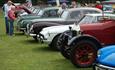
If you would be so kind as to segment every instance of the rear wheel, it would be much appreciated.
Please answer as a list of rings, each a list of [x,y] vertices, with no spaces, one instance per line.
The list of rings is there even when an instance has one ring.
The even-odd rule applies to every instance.
[[[73,47],[72,45],[71,54],[71,60],[74,65],[80,67],[87,67],[91,66],[94,62],[97,56],[97,51],[98,49],[96,48],[100,46],[98,45],[94,42],[95,41],[84,39],[83,40],[77,41]]]

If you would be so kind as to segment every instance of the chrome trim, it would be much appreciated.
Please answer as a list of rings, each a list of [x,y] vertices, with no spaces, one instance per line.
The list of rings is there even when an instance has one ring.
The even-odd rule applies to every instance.
[[[100,64],[96,64],[95,66],[95,70],[115,70],[115,68],[107,66]]]

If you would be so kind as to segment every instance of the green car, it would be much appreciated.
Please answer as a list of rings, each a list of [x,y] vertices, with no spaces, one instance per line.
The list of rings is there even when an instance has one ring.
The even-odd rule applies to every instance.
[[[59,9],[59,7],[46,7],[48,8],[40,9],[38,14],[36,15],[31,14],[22,16],[17,20],[17,30],[21,31],[25,31],[26,29],[27,23],[28,25],[31,21],[31,20],[35,19],[44,18],[50,18],[50,16],[47,16],[50,14],[48,13],[55,12],[57,13]],[[56,17],[60,17],[58,16],[53,16]],[[52,17],[51,16],[51,18],[52,18]]]

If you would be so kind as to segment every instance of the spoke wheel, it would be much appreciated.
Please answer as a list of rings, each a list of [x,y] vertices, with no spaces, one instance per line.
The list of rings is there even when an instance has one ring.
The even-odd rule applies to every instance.
[[[81,67],[88,67],[92,65],[92,64],[95,60],[97,56],[97,46],[93,41],[87,40],[82,40],[78,42],[77,43],[74,47],[73,49],[72,47],[71,56],[71,60],[74,65]]]
[[[76,31],[66,31],[60,35],[57,42],[57,46],[59,49],[62,55],[67,59],[71,58],[70,57],[70,47],[67,45],[68,41],[75,36],[76,36],[76,33],[73,33]],[[70,37],[71,35],[71,38]]]

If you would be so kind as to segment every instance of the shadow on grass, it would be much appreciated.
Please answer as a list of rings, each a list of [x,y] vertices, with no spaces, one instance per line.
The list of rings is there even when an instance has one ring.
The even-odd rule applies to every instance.
[[[71,60],[64,58],[60,58],[62,59],[56,59],[51,61],[55,63],[61,62],[60,63],[60,65],[63,65],[63,67],[68,68],[69,66],[70,69],[83,70],[92,70],[92,66],[90,67],[83,68],[75,66],[76,65],[72,64]],[[63,57],[63,56],[62,55],[62,57]],[[67,65],[67,63],[68,63],[68,64]]]
[[[45,46],[37,47],[32,50],[36,52],[42,51],[45,52],[60,52],[58,50],[51,48],[46,45]]]
[[[26,44],[40,44],[36,41],[31,39],[28,39],[20,41],[21,43]]]
[[[17,36],[24,36],[24,33],[13,33]]]

